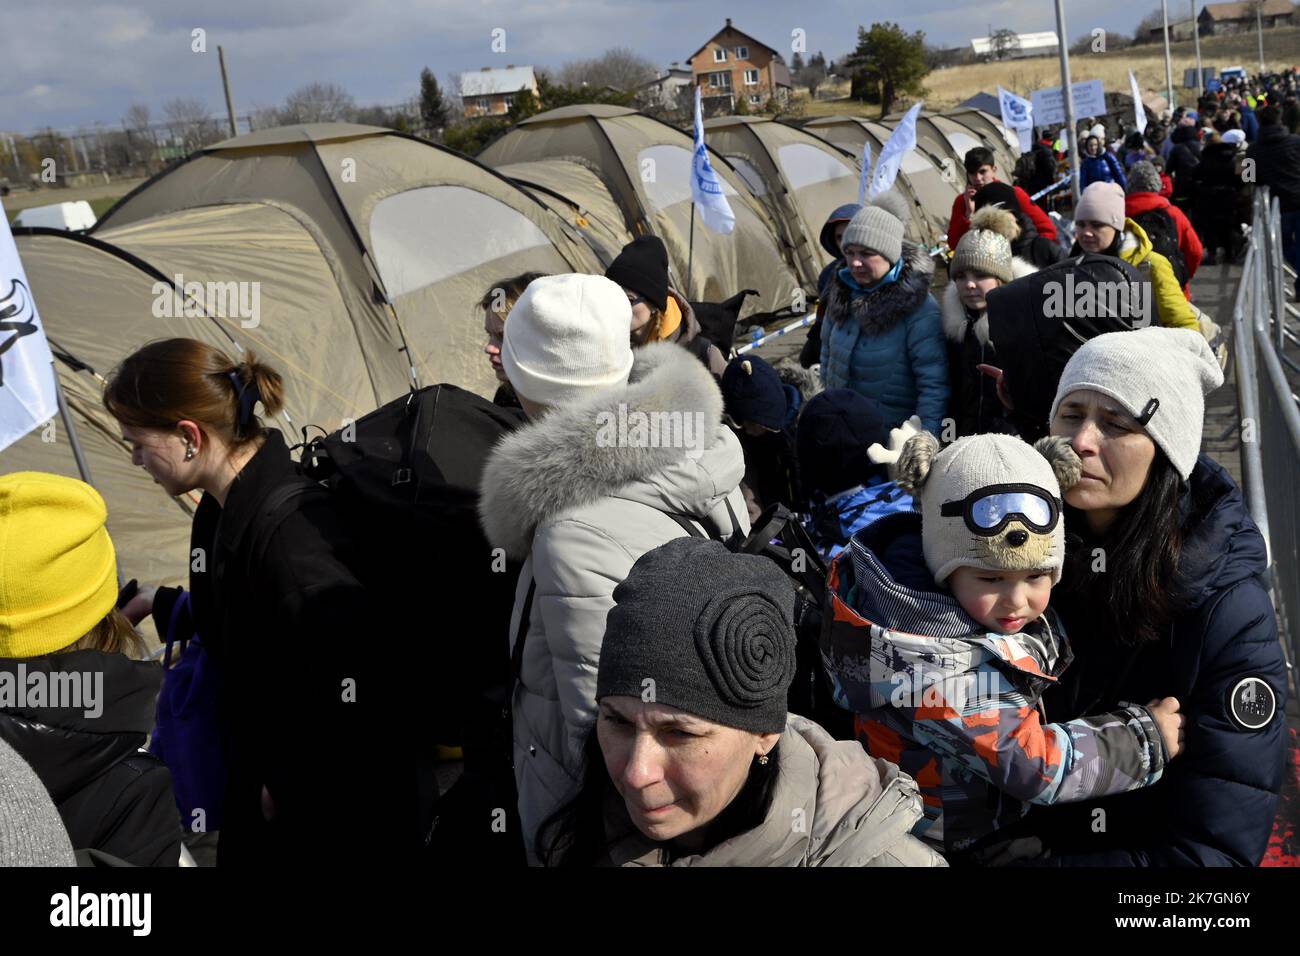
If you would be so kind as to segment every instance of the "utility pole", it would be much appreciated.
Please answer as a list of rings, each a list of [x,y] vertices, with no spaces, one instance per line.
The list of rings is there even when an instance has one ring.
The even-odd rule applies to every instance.
[[[1167,86],[1167,95],[1168,107],[1171,111],[1175,106],[1171,62],[1168,11],[1168,0],[1162,0],[1163,34],[1165,67]]]
[[[1072,91],[1066,27],[1063,0],[1055,0],[1055,9],[1059,42],[1058,47],[1061,69],[1063,100],[1066,114],[1067,144],[1069,150],[1071,173],[1071,190],[1073,202],[1076,209],[1080,198],[1080,166],[1077,131]]]
[[[232,98],[225,60],[223,47],[218,45],[219,62],[229,123],[231,138],[238,135],[235,116],[233,108]]]
[[[1256,0],[1255,6],[1257,18],[1257,32],[1259,56],[1259,69],[1261,74],[1265,72],[1265,68],[1262,35],[1262,12],[1263,0]]]
[[[1196,0],[1190,0],[1191,4],[1192,26],[1195,48],[1195,55],[1196,59],[1198,98],[1203,94],[1205,85],[1204,81],[1200,48],[1199,43],[1199,26],[1196,14]]]

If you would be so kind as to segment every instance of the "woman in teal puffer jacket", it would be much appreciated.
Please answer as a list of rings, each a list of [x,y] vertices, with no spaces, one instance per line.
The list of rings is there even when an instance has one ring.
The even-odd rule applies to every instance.
[[[891,190],[873,198],[851,221],[841,242],[847,266],[838,271],[828,289],[821,353],[821,374],[826,388],[851,388],[877,403],[889,427],[896,427],[915,413],[934,434],[940,433],[949,393],[947,362],[939,307],[929,291],[934,265],[926,251],[902,238],[908,213],[907,202]]]

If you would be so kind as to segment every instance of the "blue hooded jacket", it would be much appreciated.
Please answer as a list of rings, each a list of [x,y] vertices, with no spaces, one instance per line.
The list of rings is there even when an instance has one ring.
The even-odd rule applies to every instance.
[[[1135,649],[1100,631],[1086,592],[1067,602],[1054,599],[1072,636],[1075,660],[1058,689],[1045,697],[1048,713],[1057,721],[1121,701],[1141,702],[1172,695],[1179,700],[1187,720],[1184,752],[1171,761],[1163,779],[1150,789],[1069,806],[1035,808],[1017,835],[1036,834],[1052,852],[1043,864],[1059,866],[1257,866],[1268,847],[1285,768],[1286,669],[1273,608],[1266,587],[1267,559],[1264,541],[1248,512],[1240,490],[1222,467],[1202,454],[1190,478],[1180,570],[1184,578],[1184,592],[1170,637]],[[1272,711],[1271,719],[1256,730],[1242,725],[1242,682],[1253,683],[1251,724]],[[1097,810],[1104,810],[1105,831],[1094,828]]]
[[[888,276],[869,289],[862,289],[840,270],[828,284],[824,321],[821,336],[821,374],[826,388],[850,388],[876,402],[889,427],[895,427],[914,414],[921,416],[924,428],[938,435],[949,397],[947,355],[939,308],[928,290],[935,266],[925,251],[905,239],[903,253]]]

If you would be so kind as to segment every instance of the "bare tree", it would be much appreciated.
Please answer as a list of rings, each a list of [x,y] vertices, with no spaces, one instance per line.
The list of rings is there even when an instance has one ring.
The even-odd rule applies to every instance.
[[[620,90],[629,91],[654,78],[659,73],[654,63],[630,49],[620,47],[608,50],[598,58],[567,63],[557,71],[553,79],[560,85],[572,87],[590,86],[600,88],[608,86]]]
[[[196,98],[175,98],[163,104],[163,112],[175,135],[179,137],[187,153],[221,139],[220,128],[208,108],[203,101]]]
[[[250,131],[285,125],[280,109],[274,106],[256,105],[252,109],[249,117],[250,123]]]
[[[143,136],[147,136],[150,127],[151,111],[148,105],[140,103],[134,103],[129,106],[124,119],[125,126],[130,130]]]
[[[452,72],[447,75],[447,80],[442,90],[444,99],[447,105],[450,122],[454,122],[464,117],[464,105],[461,93],[461,80],[462,74],[458,72]]]
[[[282,109],[282,123],[346,122],[352,120],[356,113],[355,104],[350,94],[335,84],[317,82],[305,85],[288,95]]]
[[[990,44],[994,60],[1005,59],[1020,49],[1020,38],[1013,30],[1003,28],[994,31],[990,38]]]

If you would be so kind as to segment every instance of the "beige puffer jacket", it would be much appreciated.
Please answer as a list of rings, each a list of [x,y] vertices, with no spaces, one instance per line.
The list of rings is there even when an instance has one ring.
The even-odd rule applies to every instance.
[[[836,741],[816,723],[791,713],[779,744],[780,772],[769,813],[761,825],[721,843],[703,855],[689,855],[670,860],[664,846],[649,840],[632,828],[624,809],[616,807],[623,820],[612,819],[611,832],[632,832],[612,847],[606,865],[697,867],[821,867],[947,866],[942,856],[909,832],[923,813],[917,784],[892,763],[868,755],[857,741]]]

